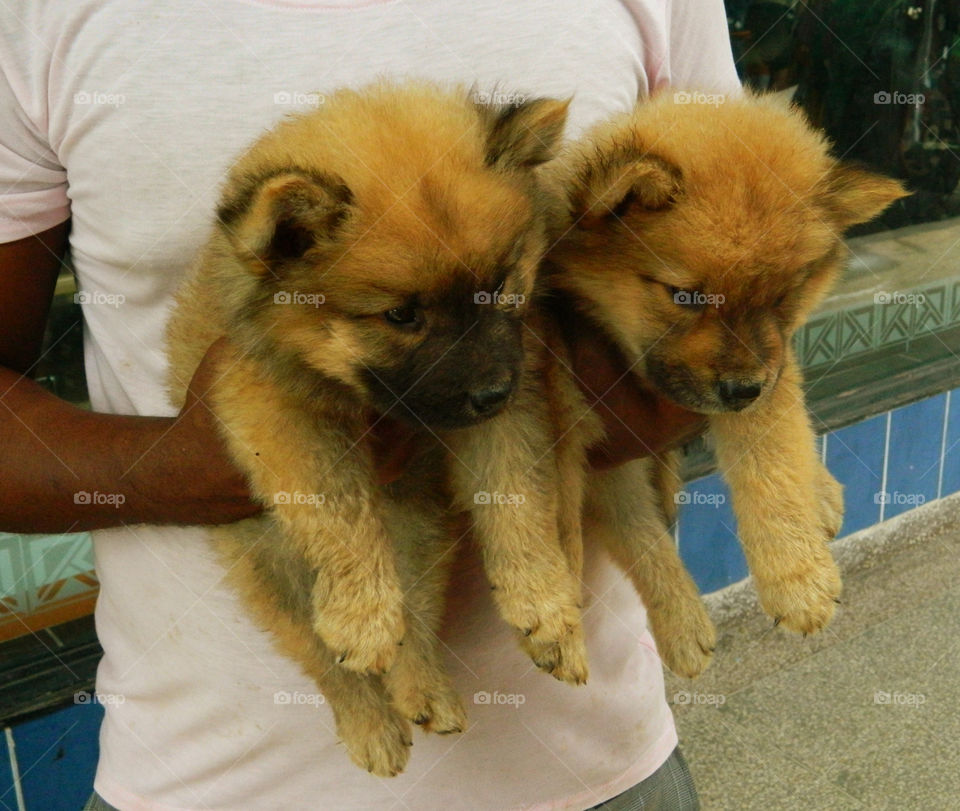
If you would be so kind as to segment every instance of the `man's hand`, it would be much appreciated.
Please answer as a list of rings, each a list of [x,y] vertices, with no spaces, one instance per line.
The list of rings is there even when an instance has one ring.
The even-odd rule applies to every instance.
[[[570,327],[568,337],[575,375],[582,391],[602,419],[607,439],[589,452],[589,461],[596,469],[607,469],[644,456],[655,456],[680,445],[703,433],[707,425],[706,417],[676,405],[644,385],[631,370],[619,350],[593,325],[579,322],[575,327]]]

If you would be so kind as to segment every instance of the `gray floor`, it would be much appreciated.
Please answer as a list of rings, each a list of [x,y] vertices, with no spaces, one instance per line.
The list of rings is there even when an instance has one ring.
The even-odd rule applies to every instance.
[[[668,699],[672,697],[681,740],[705,809],[764,809],[960,809],[960,509],[927,512],[928,520],[901,522],[897,538],[866,539],[847,567],[842,611],[824,634],[806,639],[779,630],[757,609],[720,623],[717,654],[710,670],[695,682],[668,677]]]

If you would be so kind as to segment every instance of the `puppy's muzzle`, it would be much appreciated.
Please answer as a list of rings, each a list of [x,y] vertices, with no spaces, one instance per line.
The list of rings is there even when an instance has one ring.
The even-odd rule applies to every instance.
[[[478,416],[488,417],[496,414],[504,408],[514,388],[514,382],[512,378],[508,378],[496,384],[476,389],[468,394],[470,406]]]
[[[738,411],[745,408],[757,399],[763,391],[763,382],[738,379],[723,379],[718,382],[716,389],[720,400],[725,407],[731,410]]]

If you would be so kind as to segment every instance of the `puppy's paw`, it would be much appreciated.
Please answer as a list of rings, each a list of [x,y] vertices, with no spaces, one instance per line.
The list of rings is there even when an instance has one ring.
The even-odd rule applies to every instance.
[[[589,674],[587,656],[582,626],[578,623],[566,629],[564,634],[555,642],[537,640],[530,636],[521,636],[521,644],[536,666],[561,681],[574,685],[586,684]]]
[[[365,598],[361,591],[352,591],[346,583],[338,589],[344,599],[315,600],[313,629],[333,652],[339,664],[353,671],[382,674],[392,666],[405,631],[401,593],[399,589],[384,589]]]
[[[671,605],[647,610],[651,631],[656,641],[658,651],[664,663],[674,674],[686,678],[696,678],[709,666],[716,643],[716,630],[700,598],[697,594]]]
[[[406,644],[395,665],[384,675],[383,679],[393,705],[402,715],[427,732],[446,734],[463,732],[467,726],[466,713],[459,696],[446,672],[439,665],[433,666],[426,660],[407,653],[407,647],[414,647]]]
[[[412,737],[410,723],[384,700],[374,703],[366,703],[362,706],[352,707],[350,713],[344,713],[338,718],[337,731],[351,759],[360,767],[380,777],[395,776],[404,770],[409,759]]]
[[[839,532],[843,521],[844,511],[843,487],[824,466],[818,473],[817,490],[819,498],[819,506],[821,523],[828,539],[833,539]]]
[[[841,577],[835,564],[825,544],[820,552],[802,566],[775,575],[756,579],[757,591],[764,610],[774,618],[776,624],[804,635],[818,631],[825,627],[833,617],[842,589]]]

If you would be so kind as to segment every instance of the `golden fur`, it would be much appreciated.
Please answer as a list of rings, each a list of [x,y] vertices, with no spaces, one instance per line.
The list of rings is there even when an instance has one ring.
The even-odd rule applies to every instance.
[[[554,428],[538,382],[544,351],[522,323],[543,251],[550,200],[542,194],[533,169],[552,157],[564,125],[567,103],[542,98],[506,106],[475,105],[466,93],[412,82],[335,93],[319,111],[286,118],[238,159],[225,182],[216,227],[179,292],[168,330],[171,400],[182,405],[187,383],[210,344],[224,334],[231,339],[232,356],[221,365],[209,398],[232,456],[267,509],[266,515],[214,531],[230,577],[255,617],[318,684],[333,709],[339,734],[355,762],[379,775],[397,774],[407,763],[411,721],[437,733],[463,730],[464,710],[444,670],[436,636],[453,545],[462,534],[450,502],[471,511],[498,606],[539,666],[572,683],[586,679],[577,578],[556,537],[557,473],[550,451]],[[366,436],[372,422],[388,412],[422,430],[420,454],[400,482],[378,488]],[[526,506],[482,502],[478,492],[523,495]]]
[[[832,286],[846,254],[840,237],[850,225],[869,220],[906,193],[899,183],[838,161],[830,155],[827,141],[797,112],[750,94],[715,106],[679,103],[671,94],[664,94],[598,127],[544,170],[567,198],[569,214],[547,259],[551,286],[610,335],[645,382],[680,405],[708,415],[720,468],[730,487],[741,540],[764,609],[786,628],[805,633],[817,631],[831,619],[841,590],[839,574],[827,546],[842,522],[842,489],[819,462],[790,339]],[[692,582],[680,563],[667,528],[676,479],[643,460],[589,479],[584,512],[585,533],[601,536],[633,579],[648,609],[651,628],[666,664],[681,675],[694,676],[707,665],[715,636]]]

